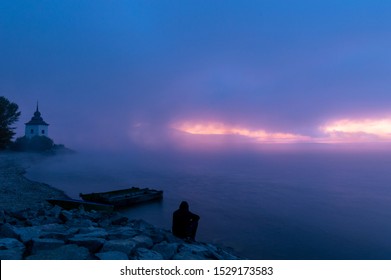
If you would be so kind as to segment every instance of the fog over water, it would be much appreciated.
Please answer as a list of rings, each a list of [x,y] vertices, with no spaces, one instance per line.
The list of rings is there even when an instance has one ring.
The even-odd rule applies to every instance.
[[[78,198],[79,193],[106,191],[131,186],[150,187],[164,190],[164,197],[162,201],[127,209],[122,212],[130,218],[141,218],[157,226],[170,229],[172,213],[182,200],[188,200],[191,210],[201,216],[197,240],[212,242],[232,247],[245,257],[253,259],[391,259],[391,244],[389,240],[391,233],[391,151],[346,151],[308,149],[300,150],[249,153],[244,152],[204,153],[155,152],[99,153],[79,152],[75,154],[51,157],[29,168],[27,176],[31,179],[43,181],[63,190],[71,197]]]

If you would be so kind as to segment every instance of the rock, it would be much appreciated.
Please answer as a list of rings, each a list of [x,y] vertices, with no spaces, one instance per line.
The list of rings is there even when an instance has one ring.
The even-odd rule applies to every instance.
[[[198,242],[187,242],[172,235],[170,231],[157,228],[142,220],[129,220],[117,213],[103,213],[91,211],[87,212],[82,210],[64,210],[58,207],[51,207],[46,206],[33,210],[27,210],[12,212],[0,211],[0,259],[24,259],[59,260],[108,259],[116,260],[129,259],[152,260],[172,259],[176,260],[239,259],[234,253],[211,244],[206,244]]]
[[[165,240],[166,238],[166,231],[161,229],[156,229],[154,230],[149,232],[149,235],[152,240],[154,244],[157,243],[159,243]]]
[[[24,254],[17,250],[0,250],[0,260],[22,260],[23,255]]]
[[[25,245],[16,239],[14,238],[1,238],[0,241],[0,260],[21,260],[25,251]]]
[[[47,224],[41,225],[41,230],[44,232],[63,232],[69,229],[69,227],[65,226],[66,225],[55,223],[51,223],[53,224]]]
[[[127,260],[129,259],[127,255],[127,254],[124,253],[119,251],[107,251],[109,252],[104,252],[95,254],[96,257],[101,260]]]
[[[84,260],[91,259],[91,256],[88,249],[83,247],[80,247],[74,244],[68,244],[70,245],[66,245],[50,250],[43,250],[39,251],[36,253],[27,257],[26,259],[31,260]]]
[[[8,223],[14,225],[18,223],[18,220],[14,218],[11,215],[10,217],[10,212],[5,210],[2,210],[2,217],[3,215],[2,219],[4,223]]]
[[[153,242],[151,238],[145,235],[139,235],[132,238],[133,241],[136,242],[136,247],[139,248],[152,248],[153,244]]]
[[[165,240],[170,243],[177,243],[182,244],[186,242],[182,239],[175,236],[170,232],[165,232]]]
[[[154,230],[154,227],[152,225],[148,223],[143,220],[133,220],[129,222],[130,224],[133,228],[142,232],[151,231],[149,230]]]
[[[102,220],[102,212],[94,211],[96,210],[90,210],[92,211],[84,212],[83,214],[83,218],[89,219],[90,220],[94,222],[98,222],[101,218]]]
[[[27,226],[34,226],[46,224],[52,224],[62,222],[57,218],[56,218],[48,216],[40,216],[42,217],[37,217],[33,219],[29,220],[25,222]]]
[[[75,219],[69,220],[66,223],[67,226],[72,227],[81,227],[79,228],[85,227],[83,228],[93,227],[98,224],[96,224],[90,220],[77,218],[73,218]]]
[[[153,246],[152,250],[153,250],[161,254],[165,260],[168,260],[172,258],[177,252],[178,246],[180,244],[174,243],[169,243],[165,241],[162,242]]]
[[[26,218],[26,213],[22,211],[17,211],[15,212],[12,211],[8,212],[8,214],[9,216],[14,218],[20,221],[25,221],[29,218],[27,216]]]
[[[108,234],[106,229],[93,226],[90,227],[80,228],[78,235],[83,235],[86,237],[96,237],[105,238],[109,235]]]
[[[46,216],[50,216],[55,218],[58,219],[60,218],[61,213],[63,210],[62,208],[57,205],[54,206],[54,207],[50,209],[46,215]]]
[[[24,243],[26,243],[34,238],[38,238],[41,234],[41,227],[39,226],[34,226],[30,227],[15,227],[14,229],[15,231],[18,235],[18,239],[22,241]]]
[[[205,244],[205,245],[209,250],[209,251],[216,259],[221,260],[238,260],[239,258],[233,254],[232,254],[226,250],[223,250],[223,249],[211,244]]]
[[[212,253],[204,246],[197,244],[181,244],[178,248],[178,252],[179,252],[176,256],[175,254],[174,259],[178,259],[178,254],[183,257],[185,256],[190,258],[188,259],[216,259]]]
[[[48,210],[47,212],[44,208],[43,208],[41,208],[37,210],[36,216],[39,217],[49,216],[50,215]]]
[[[60,233],[62,232],[46,232],[48,233],[43,233],[38,237],[42,238],[51,239],[56,239],[60,240],[65,241],[69,238],[71,238],[73,235],[68,232]]]
[[[73,213],[71,211],[63,210],[62,210],[59,216],[60,220],[64,223],[68,223],[67,222],[72,220],[73,218]]]
[[[73,236],[76,238],[95,238],[106,239],[108,235],[106,231],[95,231],[97,232],[93,232],[81,234],[80,233]]]
[[[101,227],[106,228],[110,226],[111,226],[111,220],[108,218],[102,218],[104,219],[100,219],[98,222],[98,226]]]
[[[41,250],[49,250],[54,249],[60,247],[64,245],[64,241],[56,239],[51,239],[47,238],[43,239],[39,238],[33,238],[31,241],[31,253],[33,254]]]
[[[134,255],[134,259],[141,260],[162,260],[164,259],[162,255],[159,253],[155,251],[146,249],[147,248],[138,248],[135,253]]]
[[[124,225],[122,226],[126,225],[129,219],[127,217],[121,216],[116,216],[111,219],[111,224],[114,225]]]
[[[119,251],[124,253],[129,256],[136,248],[136,244],[132,239],[129,239],[125,240],[110,240],[105,242],[100,252]]]
[[[18,238],[18,234],[15,231],[14,226],[11,225],[7,223],[6,223],[0,226],[0,237],[17,238]]]
[[[87,248],[91,253],[94,253],[100,250],[100,249],[103,245],[105,243],[105,239],[100,238],[88,237],[76,237],[68,239],[68,242],[71,244],[75,244],[79,246]]]
[[[43,226],[40,238],[54,238],[62,240],[66,240],[71,237],[75,235],[79,230],[78,228],[69,228],[64,225],[60,224],[50,224],[52,225],[47,225]]]
[[[0,210],[0,223],[6,223],[6,216],[4,210]]]
[[[137,231],[135,230],[131,227],[127,226],[122,226],[124,227],[115,227],[108,230],[108,239],[129,239],[133,237],[137,234]]]

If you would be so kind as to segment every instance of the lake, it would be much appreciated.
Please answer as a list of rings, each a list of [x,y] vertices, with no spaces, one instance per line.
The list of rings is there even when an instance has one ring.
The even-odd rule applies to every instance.
[[[27,177],[33,180],[45,182],[64,191],[73,198],[78,198],[79,193],[98,192],[133,186],[148,187],[164,190],[164,199],[160,202],[145,204],[122,211],[128,218],[141,218],[157,226],[167,229],[171,227],[172,212],[177,209],[182,199],[189,202],[191,211],[201,216],[196,240],[231,247],[245,258],[254,259],[391,259],[391,151],[312,151],[282,151],[249,153],[196,153],[192,154],[139,152],[113,153],[79,153],[71,155],[49,157],[28,169]]]

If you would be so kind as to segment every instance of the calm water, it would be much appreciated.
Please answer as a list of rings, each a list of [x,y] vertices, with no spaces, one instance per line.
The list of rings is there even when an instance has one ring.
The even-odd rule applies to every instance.
[[[71,197],[78,198],[79,193],[102,191],[132,186],[151,187],[164,190],[164,201],[129,209],[123,212],[130,218],[142,218],[160,227],[170,229],[172,213],[182,200],[188,200],[191,210],[201,216],[197,240],[231,246],[243,256],[252,259],[391,259],[391,153],[377,152],[294,152],[276,153],[248,154],[182,156],[142,154],[91,155],[81,153],[74,155],[52,157],[30,168],[27,176],[34,180],[43,181],[63,190]]]

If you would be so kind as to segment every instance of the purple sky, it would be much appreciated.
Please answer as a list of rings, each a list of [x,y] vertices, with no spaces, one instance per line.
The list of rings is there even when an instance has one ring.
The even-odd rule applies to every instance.
[[[265,132],[270,140],[279,133],[308,138],[308,142],[330,142],[343,134],[343,139],[354,139],[357,133],[367,139],[380,136],[387,140],[391,130],[391,1],[370,0],[288,1],[269,0],[247,1],[189,1],[183,0],[161,1],[22,1],[6,0],[0,2],[0,94],[17,103],[22,112],[17,131],[19,137],[24,134],[24,125],[33,114],[38,99],[43,119],[50,124],[49,135],[57,142],[75,148],[84,148],[94,142],[93,148],[121,149],[136,145],[159,147],[197,141],[202,145],[209,140],[210,134],[228,134],[229,142],[264,141],[259,135]],[[327,136],[320,126],[347,119],[350,127],[379,127],[369,131],[346,129]],[[198,127],[201,135],[190,134],[174,130],[184,123]]]

